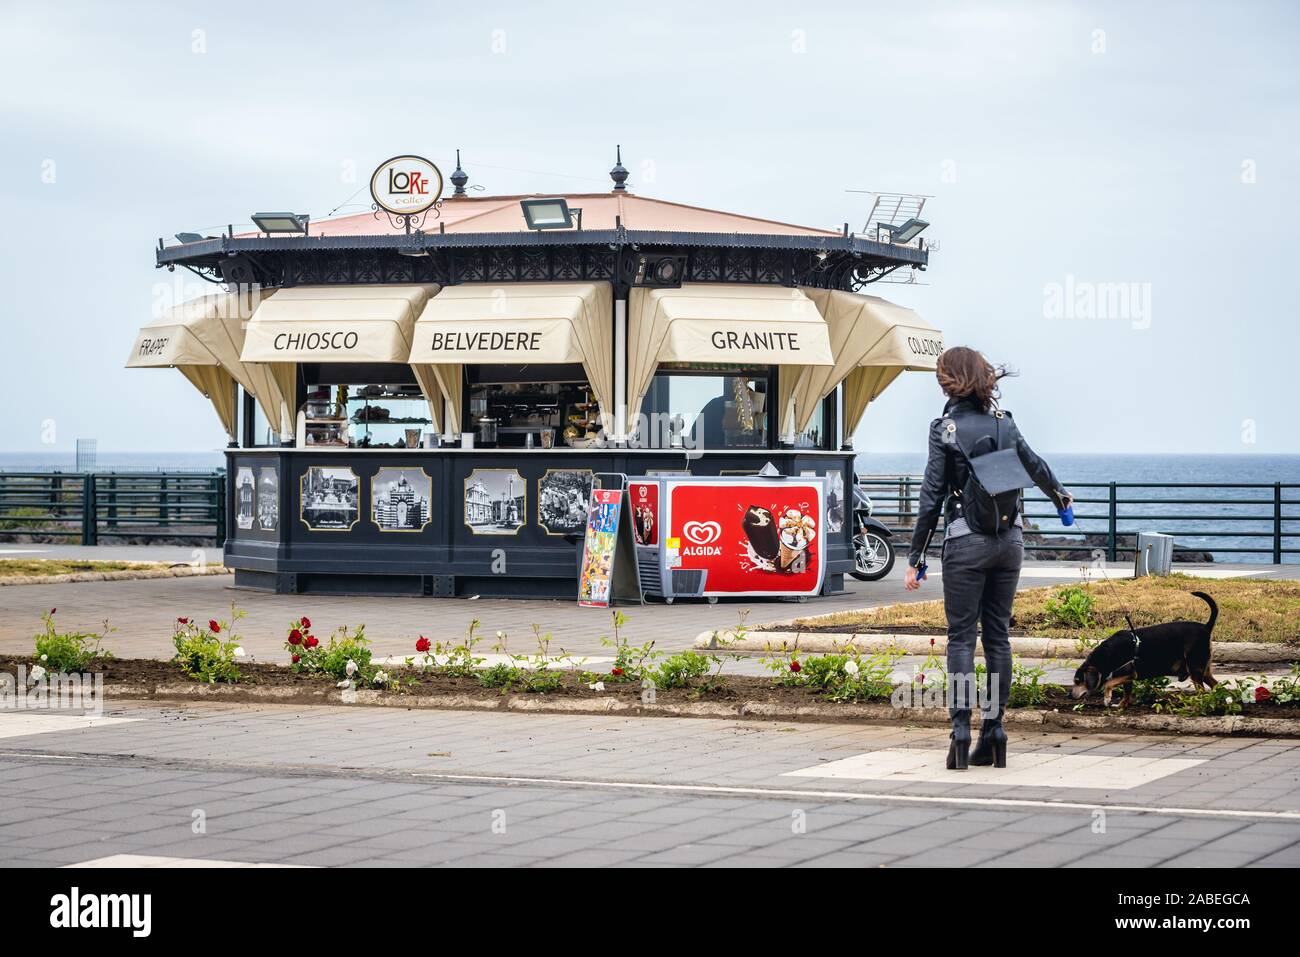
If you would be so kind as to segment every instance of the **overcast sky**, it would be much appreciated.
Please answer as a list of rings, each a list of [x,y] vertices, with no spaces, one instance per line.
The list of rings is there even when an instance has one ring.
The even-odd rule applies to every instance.
[[[122,369],[136,329],[149,318],[157,282],[198,281],[152,268],[157,237],[245,222],[254,209],[364,210],[361,187],[373,166],[394,153],[424,153],[450,173],[458,146],[472,181],[490,193],[604,191],[618,142],[635,192],[798,223],[863,227],[868,203],[851,188],[928,193],[929,238],[940,243],[923,286],[877,286],[874,292],[914,308],[944,331],[948,344],[970,344],[1022,371],[1003,391],[1022,428],[1044,452],[1300,452],[1296,429],[1298,314],[1296,215],[1300,207],[1300,5],[1293,3],[578,3],[69,3],[5,1],[0,7],[0,166],[4,413],[0,418],[0,452],[71,448],[77,437],[97,437],[101,451],[201,450],[225,445],[207,402],[175,371]],[[942,401],[931,375],[906,374],[868,411],[856,442],[863,451],[917,450]]]

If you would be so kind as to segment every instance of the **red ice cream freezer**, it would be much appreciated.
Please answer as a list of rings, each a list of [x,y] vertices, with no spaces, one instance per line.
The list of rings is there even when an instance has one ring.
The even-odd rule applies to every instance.
[[[802,597],[821,594],[825,580],[825,516],[827,479],[822,477],[754,476],[654,476],[629,478],[628,495],[639,577],[645,594],[670,601],[678,597],[702,597],[712,599],[725,596]]]

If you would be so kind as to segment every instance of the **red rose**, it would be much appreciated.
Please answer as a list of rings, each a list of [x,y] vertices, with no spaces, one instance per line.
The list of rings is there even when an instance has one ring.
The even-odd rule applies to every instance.
[[[304,638],[304,646],[307,648],[313,648],[319,644],[318,640],[313,636],[309,635]]]
[[[292,663],[297,664],[302,660],[298,654],[292,654],[291,659]]]
[[[214,633],[219,633],[221,629],[219,623],[215,620],[209,620],[209,626],[210,630]]]
[[[50,615],[52,616],[56,613],[57,609],[58,608],[52,608],[50,611]]]
[[[305,616],[300,619],[301,628],[308,629],[311,627],[311,623],[309,619]]]
[[[295,630],[290,633],[288,639],[288,643],[292,645],[296,646],[302,643],[302,638],[301,633]]]
[[[189,619],[185,617],[177,617],[177,623],[181,625],[189,625]]]
[[[929,642],[931,647],[934,647],[936,642],[935,638],[931,637]]]
[[[1255,701],[1258,703],[1262,703],[1270,700],[1272,697],[1271,693],[1267,687],[1263,686],[1258,686],[1255,690]]]
[[[429,651],[431,646],[430,640],[423,636],[420,636],[417,641],[415,646],[417,651],[423,653]]]
[[[800,663],[796,660],[790,662],[790,670],[797,673],[801,671],[801,667]]]
[[[614,667],[611,671],[611,675],[616,676],[623,676],[624,672],[622,668],[618,667]]]

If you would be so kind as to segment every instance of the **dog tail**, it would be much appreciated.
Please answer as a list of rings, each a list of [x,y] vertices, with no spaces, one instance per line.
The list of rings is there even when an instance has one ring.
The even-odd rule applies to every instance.
[[[1210,612],[1210,617],[1206,624],[1207,630],[1212,630],[1217,619],[1218,613],[1218,609],[1217,605],[1210,595],[1197,591],[1190,594],[1201,599],[1209,606]]]

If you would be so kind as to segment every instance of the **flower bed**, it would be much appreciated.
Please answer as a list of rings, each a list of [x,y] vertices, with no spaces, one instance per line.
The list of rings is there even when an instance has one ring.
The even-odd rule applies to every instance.
[[[821,655],[774,655],[766,660],[770,678],[729,674],[725,669],[737,656],[724,651],[660,653],[651,642],[634,646],[625,636],[626,617],[620,612],[612,613],[613,637],[601,639],[613,652],[613,663],[599,671],[583,670],[583,659],[552,651],[553,638],[534,626],[534,654],[511,654],[507,634],[497,631],[493,650],[506,659],[489,666],[479,650],[484,640],[475,621],[464,639],[448,643],[419,638],[404,665],[387,671],[372,661],[363,626],[339,629],[323,644],[313,634],[310,620],[302,616],[290,624],[285,644],[293,659],[289,666],[255,662],[245,655],[234,629],[243,613],[233,607],[227,620],[177,618],[173,638],[178,654],[170,661],[114,658],[100,648],[104,635],[61,635],[54,626],[53,611],[45,616],[45,631],[37,635],[37,657],[0,657],[0,671],[38,681],[48,672],[71,670],[101,674],[110,692],[117,686],[151,695],[185,680],[253,692],[273,688],[279,700],[319,699],[321,690],[342,689],[345,701],[361,689],[394,700],[449,696],[487,702],[510,695],[563,699],[611,699],[632,704],[707,702],[767,705],[788,710],[816,704],[822,717],[865,704],[906,709],[911,717],[919,706],[943,719],[943,692],[948,681],[941,658],[931,653],[901,685],[896,679],[899,654],[864,654],[855,650]],[[1128,714],[1182,717],[1300,717],[1300,667],[1293,667],[1290,677],[1229,677],[1213,690],[1197,693],[1176,690],[1164,679],[1137,682]],[[1095,698],[1075,702],[1065,688],[1046,682],[1044,670],[1015,661],[1009,707],[1014,710],[1100,715],[1116,712]],[[735,640],[747,635],[742,618]]]

